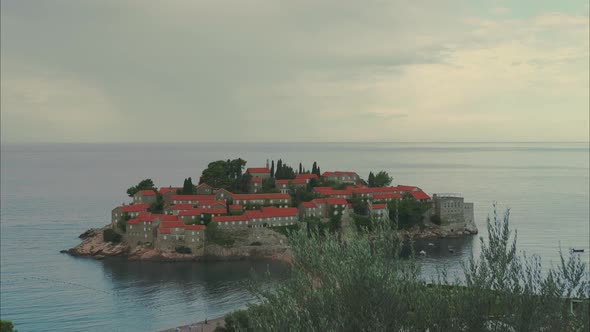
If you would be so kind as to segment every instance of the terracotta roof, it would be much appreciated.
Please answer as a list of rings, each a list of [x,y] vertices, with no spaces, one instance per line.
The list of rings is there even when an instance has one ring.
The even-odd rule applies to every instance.
[[[254,176],[256,177],[251,177],[250,180],[250,182],[260,182],[260,183],[262,182],[262,178],[260,177],[258,177]]]
[[[431,197],[422,191],[413,191],[409,193],[417,200],[427,200]]]
[[[171,234],[171,232],[170,228],[158,228],[158,232],[161,234]]]
[[[226,201],[224,200],[204,200],[206,201],[201,201],[197,202],[197,207],[202,208],[206,205],[206,206],[210,206],[218,204],[224,206],[226,206]]]
[[[203,214],[226,214],[228,210],[224,209],[214,208],[196,208],[198,209],[185,210],[179,211],[178,215],[181,216],[197,216]]]
[[[141,203],[137,204],[120,206],[119,208],[124,212],[137,212],[146,211],[150,206],[150,204],[144,203]]]
[[[315,174],[296,174],[296,179],[316,179],[319,177]]]
[[[178,201],[198,201],[215,200],[215,196],[213,195],[174,195],[169,199],[173,201],[175,200]]]
[[[231,216],[214,216],[212,220],[212,221],[216,222],[220,222],[239,221],[244,221],[248,220],[248,217],[245,215],[233,215]]]
[[[242,210],[243,208],[243,206],[238,204],[232,204],[234,205],[230,205],[229,208],[231,210]]]
[[[135,194],[139,194],[143,196],[154,196],[156,194],[155,191],[151,190],[141,190],[137,193]]]
[[[303,207],[308,208],[315,208],[317,207],[315,203],[313,202],[303,202],[301,203]]]
[[[343,198],[326,198],[325,200],[327,204],[332,205],[346,205],[349,203]]]
[[[178,190],[183,188],[175,187],[163,187],[158,190],[161,195],[162,193],[162,195],[170,192],[175,193],[176,193],[177,189]]]
[[[136,225],[140,223],[140,220],[138,219],[130,219],[125,223],[128,225]]]
[[[205,230],[205,225],[185,225],[185,229],[188,230]]]
[[[386,208],[386,204],[372,204],[371,207],[373,210],[380,209],[384,209]]]
[[[251,174],[254,173],[270,173],[270,170],[268,168],[264,167],[259,167],[261,168],[247,168],[246,172]]]
[[[234,194],[233,196],[233,200],[251,200],[270,199],[290,199],[290,195],[288,194],[276,193],[263,193],[259,194]]]
[[[380,199],[398,199],[402,198],[402,195],[398,193],[379,193],[373,195],[373,199],[377,200]]]
[[[415,186],[399,185],[397,186],[398,190],[403,191],[421,191],[420,188],[419,188]]]
[[[196,188],[207,187],[211,188],[213,187],[206,183],[202,183],[198,185],[197,184]]]
[[[162,221],[160,224],[160,229],[165,228],[184,228],[185,225],[184,222],[178,221]]]
[[[298,209],[296,208],[288,208],[266,207],[262,207],[262,217],[277,217],[290,216],[294,216],[298,214]]]
[[[184,203],[186,204],[175,204],[170,206],[169,209],[172,210],[180,211],[181,210],[187,210],[194,209],[194,205],[189,203]]]
[[[307,182],[308,181],[304,178],[298,178],[300,179],[295,178],[297,179],[285,179],[277,180],[276,179],[275,184],[281,184],[279,185],[286,184],[288,185],[289,183],[296,184],[306,184]]]

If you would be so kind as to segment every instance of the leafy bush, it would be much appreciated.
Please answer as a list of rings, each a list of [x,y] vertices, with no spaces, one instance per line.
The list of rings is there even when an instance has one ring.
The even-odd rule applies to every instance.
[[[261,242],[257,241],[253,242],[249,245],[254,246],[261,246],[262,244]]]
[[[435,224],[437,225],[441,225],[442,221],[439,215],[435,214],[431,216],[430,221]]]
[[[561,265],[543,274],[539,258],[516,254],[516,236],[512,236],[509,227],[509,213],[502,219],[494,213],[493,220],[487,219],[488,237],[482,244],[480,257],[465,262],[462,281],[449,281],[444,269],[429,283],[421,277],[419,264],[412,258],[403,260],[400,255],[402,240],[398,233],[379,226],[371,233],[362,232],[354,233],[343,242],[337,235],[297,232],[290,237],[294,265],[291,277],[272,291],[261,288],[256,291],[262,302],[241,312],[228,315],[227,331],[588,331],[590,286],[586,265],[576,256],[562,257]],[[576,316],[570,310],[568,298],[579,298],[585,301]]]
[[[289,234],[296,231],[300,229],[299,224],[295,224],[293,225],[270,227],[270,229],[286,236],[289,236]]]
[[[4,320],[0,320],[0,332],[17,332],[16,328],[15,330],[13,324],[11,321]]]
[[[230,246],[234,244],[235,240],[232,235],[227,232],[225,232],[219,228],[217,222],[210,222],[207,226],[206,231],[207,241],[219,245],[226,246]]]
[[[177,246],[175,249],[176,252],[179,253],[184,254],[188,254],[192,253],[192,250],[189,248],[185,246]]]
[[[122,236],[116,232],[112,229],[110,228],[108,228],[103,231],[103,238],[105,242],[108,242],[117,243],[121,242]]]

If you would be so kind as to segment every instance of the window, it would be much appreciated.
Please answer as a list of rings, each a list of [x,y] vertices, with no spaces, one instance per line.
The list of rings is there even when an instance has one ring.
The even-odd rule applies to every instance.
[[[133,226],[132,225],[128,226],[130,227],[131,230]]]

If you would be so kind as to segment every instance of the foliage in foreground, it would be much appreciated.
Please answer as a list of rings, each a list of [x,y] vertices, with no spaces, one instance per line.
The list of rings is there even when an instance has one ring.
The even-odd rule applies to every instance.
[[[226,316],[226,331],[542,331],[589,331],[589,303],[590,289],[586,267],[577,256],[562,257],[561,265],[542,271],[539,257],[519,255],[516,249],[516,235],[512,236],[509,226],[509,212],[499,219],[494,210],[494,217],[487,224],[489,236],[486,241],[481,238],[482,248],[480,257],[471,259],[464,264],[462,281],[449,281],[444,270],[429,282],[420,279],[420,268],[413,258],[403,260],[400,256],[401,240],[396,233],[386,229],[378,229],[371,233],[351,234],[344,243],[337,235],[327,234],[323,236],[301,232],[292,234],[290,241],[294,255],[292,277],[273,291],[257,290],[261,303]],[[572,313],[567,298],[585,299],[585,303]]]
[[[4,320],[0,320],[0,332],[17,332],[16,328],[15,330],[13,324],[11,321]]]

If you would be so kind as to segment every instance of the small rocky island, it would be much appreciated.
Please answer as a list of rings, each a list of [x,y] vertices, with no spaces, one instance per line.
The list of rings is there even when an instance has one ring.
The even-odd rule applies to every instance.
[[[474,218],[473,203],[467,203],[459,194],[434,194],[430,196],[417,186],[399,185],[391,186],[393,179],[386,171],[370,172],[367,180],[362,179],[355,171],[322,171],[315,161],[309,171],[300,164],[297,171],[279,160],[262,167],[244,169],[247,161],[236,159],[213,162],[203,171],[198,185],[193,185],[191,177],[185,179],[182,187],[155,187],[151,179],[144,180],[126,191],[132,202],[113,208],[111,223],[100,229],[90,229],[79,236],[84,242],[64,252],[76,256],[86,256],[101,259],[108,257],[121,256],[131,260],[180,261],[204,260],[265,259],[290,261],[287,232],[303,228],[321,233],[368,229],[384,224],[400,231],[403,236],[414,239],[429,239],[464,236],[478,233]]]

